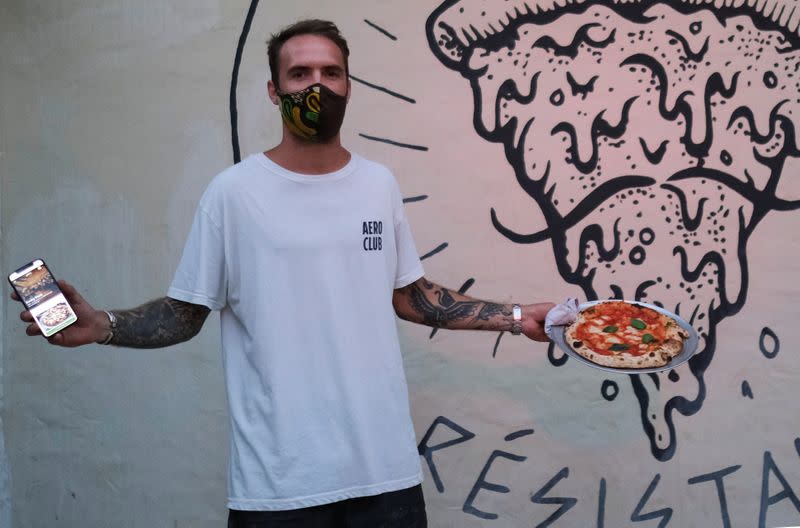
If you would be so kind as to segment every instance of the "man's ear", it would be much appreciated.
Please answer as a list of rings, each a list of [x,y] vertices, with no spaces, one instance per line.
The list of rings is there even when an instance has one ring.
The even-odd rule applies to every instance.
[[[272,80],[268,80],[267,86],[268,92],[268,96],[274,105],[279,105],[279,100],[276,87]]]
[[[348,104],[350,99],[351,93],[351,81],[348,75],[347,86],[347,92],[346,101]]]

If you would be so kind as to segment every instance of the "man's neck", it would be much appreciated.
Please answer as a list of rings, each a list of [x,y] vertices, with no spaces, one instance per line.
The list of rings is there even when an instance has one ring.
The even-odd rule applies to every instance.
[[[351,155],[341,144],[338,137],[330,142],[322,143],[312,143],[295,138],[289,134],[285,134],[280,144],[264,153],[270,160],[284,168],[293,172],[309,175],[319,175],[334,172],[342,168],[350,161]]]

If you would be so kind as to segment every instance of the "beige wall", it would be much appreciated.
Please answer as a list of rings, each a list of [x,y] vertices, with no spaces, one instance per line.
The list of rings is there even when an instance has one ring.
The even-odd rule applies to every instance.
[[[501,301],[561,300],[568,296],[606,298],[617,288],[629,299],[643,282],[660,277],[643,298],[680,310],[717,339],[703,339],[698,359],[668,375],[631,378],[581,366],[540,344],[492,333],[437,331],[400,323],[418,442],[427,448],[425,492],[432,527],[536,526],[555,514],[553,526],[661,526],[659,519],[640,520],[660,510],[672,526],[800,526],[800,438],[796,382],[800,369],[797,342],[798,211],[792,201],[800,198],[796,152],[771,170],[752,152],[774,159],[786,152],[789,129],[770,128],[770,110],[785,118],[783,127],[795,126],[799,111],[797,53],[776,52],[778,28],[752,26],[760,9],[796,36],[793,3],[744,8],[739,19],[723,26],[711,11],[684,15],[664,5],[655,6],[645,39],[629,42],[629,11],[593,6],[583,14],[533,20],[512,50],[502,32],[491,50],[469,27],[484,35],[508,23],[507,2],[466,2],[435,12],[436,2],[260,2],[241,59],[236,93],[242,156],[277,142],[281,123],[264,94],[267,71],[264,41],[268,33],[299,17],[318,16],[337,21],[351,44],[351,75],[405,97],[397,97],[354,80],[343,137],[348,147],[393,169],[409,202],[406,206],[421,256],[447,244],[424,261],[428,278],[455,288],[474,278],[468,293]],[[3,270],[40,256],[98,306],[125,308],[164,294],[179,256],[196,202],[211,177],[232,162],[229,93],[236,49],[250,1],[137,4],[126,2],[0,3],[0,203]],[[192,342],[166,350],[136,351],[91,346],[78,350],[56,349],[24,335],[14,302],[3,303],[0,526],[220,527],[225,514],[226,415],[215,316]],[[755,181],[751,191],[717,189],[710,177],[665,181],[694,164],[686,153],[686,120],[662,115],[671,108],[715,118],[707,128],[695,124],[687,137],[696,144],[711,136],[704,168]],[[595,275],[569,273],[580,264],[581,232],[594,222],[603,228],[603,246],[611,248],[618,218],[621,253],[603,263],[588,255],[583,262]],[[582,184],[633,174],[651,178],[646,195],[601,201]],[[663,113],[649,72],[619,67],[636,53],[649,53],[671,68]],[[586,34],[598,43],[617,30],[607,46],[551,57],[556,47],[539,45],[530,57],[514,55],[545,36],[566,50],[582,25],[600,19]],[[624,132],[597,142],[600,168],[590,166],[597,114],[615,126],[624,115],[624,103],[634,97]],[[716,70],[726,89],[739,71],[736,95],[703,101],[701,95]],[[684,247],[691,269],[713,254],[706,278],[682,278],[677,247]],[[497,95],[502,83],[512,79],[524,97],[537,70],[536,98],[528,102]],[[554,236],[535,243],[502,234],[492,223],[492,209],[501,225],[522,235],[550,228]],[[453,29],[470,61],[449,54],[439,22]],[[686,62],[667,30],[685,38],[689,51],[699,53],[708,37],[704,60]],[[736,108],[752,108],[757,133],[771,136],[761,145],[743,133],[750,126]],[[685,194],[689,218],[701,211],[696,230],[672,228],[683,222],[678,194]],[[586,215],[565,227],[556,220],[586,198]],[[582,85],[597,77],[585,98],[566,81],[566,72]],[[654,162],[643,153],[640,137],[651,153],[667,140],[664,155]],[[575,154],[587,164],[582,172],[565,159]],[[546,186],[538,185],[548,161],[553,172]],[[725,292],[712,272],[725,266]],[[724,484],[725,514],[714,478]],[[387,144],[363,136],[387,139],[420,149]],[[656,241],[641,242],[647,228]],[[543,498],[561,498],[563,509]]]

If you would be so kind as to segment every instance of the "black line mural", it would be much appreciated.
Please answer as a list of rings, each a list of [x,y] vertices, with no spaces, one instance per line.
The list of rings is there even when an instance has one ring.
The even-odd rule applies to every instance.
[[[258,6],[258,0],[252,0],[245,18],[242,31],[239,38],[235,55],[231,79],[231,85],[229,99],[229,107],[231,126],[232,143],[233,159],[234,163],[239,163],[241,160],[238,126],[237,92],[239,71],[242,59],[243,52],[256,10]]]
[[[460,445],[473,440],[478,436],[462,425],[444,416],[438,416],[432,423],[421,440],[418,449],[427,464],[436,488],[441,494],[446,490],[444,477],[437,466],[433,453],[446,449],[459,449]],[[746,487],[758,496],[758,528],[766,528],[769,509],[787,500],[800,514],[800,500],[770,451],[764,451],[761,465],[760,486],[755,483]],[[528,457],[511,451],[494,449],[488,457],[463,503],[462,511],[472,516],[491,521],[500,518],[498,513],[476,507],[479,495],[508,494],[513,490],[504,483],[486,480],[498,459],[510,461],[520,465],[520,471],[525,471],[524,465],[529,462]],[[540,528],[551,526],[579,504],[588,499],[569,496],[555,496],[560,492],[554,488],[570,477],[570,466],[562,468],[537,490],[530,493],[530,503],[546,507],[552,513],[535,527]],[[670,506],[654,510],[650,504],[659,502],[658,486],[663,476],[657,472],[639,497],[628,518],[634,524],[657,519],[659,524],[646,526],[668,527],[676,509]],[[691,486],[713,483],[715,487],[719,517],[725,528],[734,526],[728,504],[725,478],[735,479],[735,474],[744,466],[738,464],[690,477],[686,480],[686,485]],[[607,479],[600,476],[596,503],[597,513],[594,528],[604,528],[609,501]],[[534,429],[524,429],[505,435],[504,442],[511,442],[534,434]],[[503,474],[494,473],[496,478],[508,479],[515,471],[507,469]],[[800,457],[800,438],[794,440],[795,451]],[[437,441],[435,437],[444,437],[448,440]],[[585,479],[585,474],[572,478]],[[687,504],[680,504],[683,508],[692,507]]]
[[[383,87],[359,78],[351,74],[350,79],[364,85],[377,90],[385,93],[397,98],[413,104],[417,102],[414,99],[396,92],[387,88]]]
[[[800,156],[795,138],[800,108],[800,38],[783,26],[795,13],[757,13],[756,8],[689,4],[680,1],[629,3],[602,1],[537,7],[523,2],[482,2],[448,0],[435,9],[426,22],[430,48],[443,65],[460,73],[468,82],[473,94],[473,126],[482,139],[502,144],[519,186],[544,213],[547,228],[524,233],[503,223],[503,210],[491,210],[491,221],[501,235],[520,245],[550,241],[559,271],[566,282],[580,286],[587,299],[624,298],[653,302],[681,314],[701,332],[701,350],[684,369],[665,375],[629,376],[654,458],[668,461],[676,451],[675,412],[690,416],[701,410],[707,391],[704,375],[714,358],[718,323],[742,309],[748,290],[747,241],[768,212],[800,209],[800,202],[776,193],[788,159]],[[603,397],[611,402],[620,390],[612,380],[602,386]],[[677,381],[689,376],[695,381],[692,390],[678,389]],[[550,347],[549,356],[554,366],[567,361]]]
[[[386,143],[397,147],[404,148],[421,151],[427,151],[429,147],[418,145],[408,144],[385,138],[378,137],[361,133],[359,133],[359,136],[368,140]]]
[[[383,28],[372,22],[364,18],[364,22],[371,27],[375,29],[387,37],[392,40],[397,40],[397,37]]]

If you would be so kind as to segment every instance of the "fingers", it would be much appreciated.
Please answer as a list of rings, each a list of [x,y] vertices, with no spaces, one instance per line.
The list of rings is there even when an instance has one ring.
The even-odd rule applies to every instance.
[[[57,345],[64,345],[65,338],[60,332],[45,338],[50,344]],[[26,327],[26,334],[29,336],[38,336],[42,335],[40,328],[35,324],[31,324]]]
[[[19,314],[19,318],[26,322],[27,324],[34,320],[29,311],[25,310]],[[16,291],[12,290],[11,289],[11,293],[10,297],[16,301],[20,301],[19,296]]]

